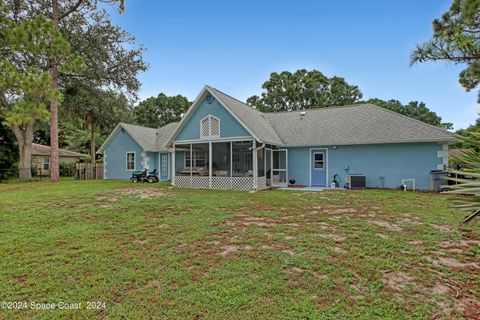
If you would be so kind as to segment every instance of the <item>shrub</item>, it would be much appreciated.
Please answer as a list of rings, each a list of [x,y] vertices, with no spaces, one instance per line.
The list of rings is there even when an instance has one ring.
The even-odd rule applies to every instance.
[[[39,174],[39,168],[35,165],[31,165],[31,176],[34,177],[38,176]]]
[[[60,176],[65,177],[70,177],[74,175],[75,169],[75,163],[63,163],[63,162],[59,164],[59,166]]]

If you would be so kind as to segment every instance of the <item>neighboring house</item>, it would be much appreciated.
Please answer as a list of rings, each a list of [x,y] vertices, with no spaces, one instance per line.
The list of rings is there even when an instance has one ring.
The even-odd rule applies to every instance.
[[[38,168],[38,173],[42,176],[50,176],[50,157],[51,152],[50,150],[50,146],[32,143],[32,167]],[[87,156],[84,154],[63,149],[59,149],[59,163],[74,163],[79,161],[81,157]]]
[[[118,125],[99,150],[105,157],[105,179],[125,179],[130,177],[132,171],[146,168],[150,170],[159,169],[161,180],[171,180],[174,187],[257,190],[273,187],[286,187],[293,178],[296,185],[306,186],[329,187],[335,178],[341,188],[345,185],[347,177],[352,174],[365,174],[367,187],[398,188],[402,179],[415,179],[417,189],[430,189],[429,171],[444,168],[448,163],[448,144],[454,140],[450,132],[371,104],[311,109],[304,111],[263,113],[207,85],[201,92],[179,123],[172,123],[158,129],[147,128],[122,123]]]

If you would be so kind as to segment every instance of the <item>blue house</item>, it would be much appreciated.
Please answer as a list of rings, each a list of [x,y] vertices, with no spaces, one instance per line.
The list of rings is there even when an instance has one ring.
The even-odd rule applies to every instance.
[[[206,85],[179,123],[171,123],[159,129],[155,129],[120,123],[99,150],[105,155],[105,179],[128,179],[134,170],[149,169],[158,169],[161,180],[171,180],[173,186],[184,188],[197,188],[259,190],[272,187],[286,187],[292,184],[300,186],[329,187],[335,182],[341,187],[353,182],[359,175],[368,188],[397,188],[407,179],[408,183],[415,183],[416,189],[430,190],[430,171],[444,168],[448,163],[448,144],[454,140],[450,132],[371,104],[311,109],[303,111],[263,113],[230,96]]]

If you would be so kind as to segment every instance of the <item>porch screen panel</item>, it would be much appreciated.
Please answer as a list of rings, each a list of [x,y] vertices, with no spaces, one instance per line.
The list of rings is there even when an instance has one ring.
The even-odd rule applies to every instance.
[[[258,166],[257,175],[259,177],[264,177],[265,175],[265,150],[264,148],[257,151],[257,168]]]
[[[251,149],[253,145],[253,141],[233,141],[232,144],[232,170],[233,176],[242,177],[253,177],[253,160],[252,153]]]
[[[230,176],[230,142],[219,142],[217,143],[212,143],[212,176],[218,176],[225,177]]]
[[[272,186],[285,187],[288,185],[287,180],[287,150],[283,149],[278,150],[272,150],[272,176],[271,180]]]
[[[249,151],[244,153],[244,162],[245,172],[247,176],[253,176],[253,156],[251,151]]]

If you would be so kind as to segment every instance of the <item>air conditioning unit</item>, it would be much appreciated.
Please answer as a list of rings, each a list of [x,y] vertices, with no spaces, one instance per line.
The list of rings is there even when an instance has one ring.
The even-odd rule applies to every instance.
[[[366,176],[361,174],[350,174],[346,176],[346,186],[347,188],[356,189],[361,189],[366,188]]]

